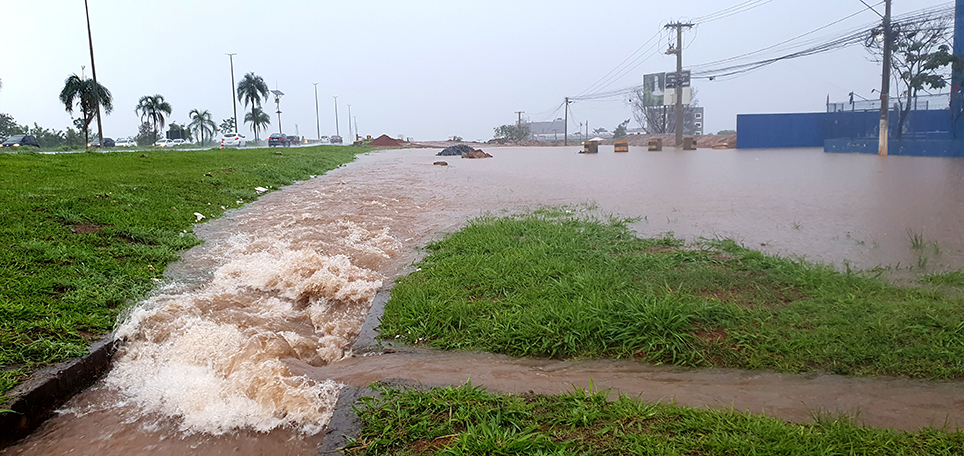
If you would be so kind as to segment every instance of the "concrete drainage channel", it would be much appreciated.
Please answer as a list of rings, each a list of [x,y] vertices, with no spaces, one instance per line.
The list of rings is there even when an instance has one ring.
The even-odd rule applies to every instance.
[[[9,392],[8,408],[14,411],[0,414],[0,449],[30,434],[52,415],[57,408],[61,406],[77,393],[90,386],[109,370],[112,357],[118,343],[108,336],[92,345],[88,354],[77,359],[64,362],[41,370],[31,375],[28,380]]]

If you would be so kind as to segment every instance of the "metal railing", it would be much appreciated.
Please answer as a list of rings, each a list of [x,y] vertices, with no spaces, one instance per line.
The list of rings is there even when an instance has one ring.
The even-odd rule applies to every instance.
[[[912,101],[911,110],[936,110],[949,109],[950,101],[950,93],[944,93],[942,94],[922,95],[915,97]],[[827,106],[827,113],[839,112],[858,111],[879,111],[880,107],[880,100],[856,100],[852,103],[847,102],[839,103],[829,103]],[[895,97],[891,99],[892,109],[901,110],[907,99]]]

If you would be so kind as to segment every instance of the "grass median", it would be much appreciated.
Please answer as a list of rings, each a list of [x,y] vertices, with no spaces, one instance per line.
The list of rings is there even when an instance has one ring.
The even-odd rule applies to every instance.
[[[744,249],[730,240],[716,240],[687,245],[670,235],[649,239],[638,238],[628,227],[630,220],[614,219],[604,221],[574,217],[565,209],[552,208],[505,218],[482,217],[473,221],[465,228],[427,246],[430,253],[419,265],[418,271],[397,280],[381,322],[380,337],[449,350],[479,350],[518,356],[561,358],[633,358],[649,363],[753,369],[771,369],[782,372],[824,371],[848,375],[887,375],[934,379],[964,378],[964,304],[956,274],[928,278],[934,285],[898,288],[870,275]]]
[[[687,408],[669,404],[650,403],[623,396],[614,401],[608,401],[609,391],[594,392],[576,388],[572,393],[553,396],[525,395],[494,395],[469,385],[420,391],[376,385],[380,398],[363,398],[358,413],[363,427],[359,437],[347,446],[345,453],[355,455],[624,455],[658,454],[663,455],[893,455],[959,455],[964,445],[964,433],[927,429],[915,433],[859,427],[851,417],[816,415],[812,424],[793,424],[773,418],[732,411]]]
[[[353,160],[357,153],[369,150],[332,146],[302,148],[181,151],[139,151],[134,153],[22,154],[0,154],[0,361],[0,397],[38,367],[84,354],[91,342],[111,330],[121,309],[151,290],[169,262],[177,259],[180,251],[200,243],[191,233],[199,214],[208,219],[219,217],[226,209],[238,207],[257,198],[256,186],[269,190],[325,172]]]

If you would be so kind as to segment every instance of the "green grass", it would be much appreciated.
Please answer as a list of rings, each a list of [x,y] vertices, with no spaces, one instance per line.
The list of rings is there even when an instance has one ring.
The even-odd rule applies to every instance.
[[[773,418],[726,410],[695,409],[668,404],[649,403],[624,396],[608,402],[609,391],[595,392],[577,388],[571,393],[553,396],[525,395],[495,395],[470,385],[433,389],[425,392],[374,385],[380,394],[380,398],[363,398],[356,409],[363,426],[361,433],[345,450],[345,454],[359,455],[733,455],[960,455],[964,450],[964,433],[925,429],[918,433],[862,428],[849,417],[818,415],[811,424],[792,424]]]
[[[192,233],[196,212],[215,219],[227,208],[235,208],[258,198],[254,187],[277,187],[320,174],[353,160],[356,153],[367,149],[321,146],[278,151],[265,149],[184,151],[140,151],[132,153],[26,154],[0,154],[0,360],[0,396],[38,367],[86,353],[90,342],[111,329],[120,310],[152,289],[169,262],[177,258],[180,251],[199,243]]]
[[[784,372],[826,371],[848,375],[887,375],[940,379],[964,378],[964,300],[931,288],[900,288],[849,269],[841,273],[828,266],[766,255],[724,239],[687,247],[671,235],[650,239],[638,239],[627,226],[630,220],[583,220],[555,208],[513,217],[476,219],[463,229],[427,246],[430,253],[415,272],[397,280],[381,322],[380,337],[447,350],[480,350],[519,356],[562,358],[634,358],[648,363],[772,370]]]

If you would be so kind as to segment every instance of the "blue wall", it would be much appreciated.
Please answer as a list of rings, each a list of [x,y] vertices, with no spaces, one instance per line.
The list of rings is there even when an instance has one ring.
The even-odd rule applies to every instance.
[[[878,138],[879,112],[871,111],[844,112],[829,113],[753,114],[737,115],[737,148],[819,147],[824,147],[824,141],[832,139],[855,139]],[[922,110],[910,112],[904,126],[904,139],[942,140],[950,139],[951,118],[949,110]],[[890,138],[895,138],[900,115],[895,111],[891,111],[889,126]]]

